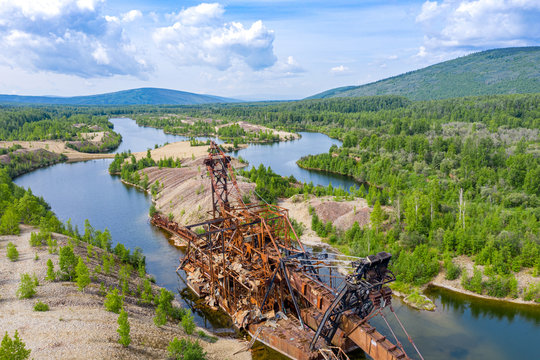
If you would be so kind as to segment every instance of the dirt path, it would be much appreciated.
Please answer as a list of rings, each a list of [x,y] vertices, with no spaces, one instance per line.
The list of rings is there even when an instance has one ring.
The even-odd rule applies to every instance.
[[[51,258],[58,271],[58,255],[49,255],[46,245],[40,249],[29,246],[30,234],[34,228],[22,225],[20,236],[0,236],[0,332],[3,336],[6,330],[12,337],[15,330],[18,330],[20,337],[32,351],[31,358],[38,359],[163,359],[167,357],[166,347],[172,338],[186,336],[178,326],[170,322],[166,325],[159,328],[153,324],[154,310],[152,306],[138,305],[134,296],[126,296],[125,306],[130,324],[132,342],[127,349],[118,344],[117,323],[118,315],[105,310],[103,305],[104,297],[100,295],[98,283],[117,284],[118,265],[112,275],[99,275],[82,294],[72,282],[51,282],[44,280],[46,273],[46,261]],[[208,359],[252,359],[249,351],[232,356],[235,352],[244,348],[246,343],[235,339],[220,339],[213,344],[198,340],[208,353]],[[30,299],[17,299],[16,293],[22,273],[35,274],[39,280],[36,296]],[[6,256],[6,245],[11,241],[16,245],[20,255],[18,261],[12,263]],[[94,248],[96,254],[88,260],[88,266],[91,271],[100,262],[102,250]],[[33,307],[38,300],[50,305],[50,310],[46,312],[34,312]],[[86,259],[86,246],[75,246],[75,253]],[[67,242],[67,237],[60,235],[55,235],[60,246]],[[137,276],[133,275],[130,284],[130,288],[136,288]],[[36,252],[40,260],[34,260]],[[158,287],[154,285],[154,290],[158,291]]]

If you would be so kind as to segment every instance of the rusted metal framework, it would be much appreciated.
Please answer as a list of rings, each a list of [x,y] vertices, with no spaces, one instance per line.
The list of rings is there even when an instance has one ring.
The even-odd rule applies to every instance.
[[[213,206],[210,220],[184,227],[155,214],[151,222],[187,240],[187,248],[178,268],[186,272],[188,285],[211,306],[220,307],[231,316],[236,326],[247,329],[251,334],[256,334],[261,341],[292,358],[301,359],[327,358],[330,346],[338,346],[341,352],[358,346],[375,359],[408,359],[403,348],[394,345],[366,322],[391,302],[391,291],[385,284],[396,279],[387,268],[391,255],[384,252],[364,259],[324,254],[315,255],[305,250],[288,218],[288,210],[275,205],[265,204],[245,204],[236,181],[230,157],[224,154],[212,141],[209,156],[204,160],[211,181]]]

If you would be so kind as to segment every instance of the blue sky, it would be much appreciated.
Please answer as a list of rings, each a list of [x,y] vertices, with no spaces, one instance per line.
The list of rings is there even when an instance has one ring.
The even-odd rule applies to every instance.
[[[364,84],[476,51],[500,47],[540,45],[540,0],[346,1],[263,0],[206,2],[195,1],[31,0],[0,0],[0,94],[73,96],[107,92],[139,87],[158,87],[247,99],[298,99],[338,86]]]

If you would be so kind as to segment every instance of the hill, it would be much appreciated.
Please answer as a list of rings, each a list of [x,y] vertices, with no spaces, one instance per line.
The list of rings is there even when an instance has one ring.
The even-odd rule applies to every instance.
[[[0,103],[33,104],[89,105],[188,105],[214,103],[220,103],[235,102],[239,100],[209,95],[204,95],[174,90],[157,88],[140,88],[109,93],[85,96],[65,97],[43,96],[0,95]]]
[[[393,94],[404,96],[412,100],[429,100],[468,96],[540,92],[540,47],[520,47],[489,50],[476,53],[430,66],[425,68],[360,86],[350,86],[331,89],[308,98],[311,99],[337,97],[352,97]]]

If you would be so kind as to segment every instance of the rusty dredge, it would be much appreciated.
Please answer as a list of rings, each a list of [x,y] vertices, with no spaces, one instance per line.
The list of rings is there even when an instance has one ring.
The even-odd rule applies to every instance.
[[[384,317],[381,308],[391,308],[391,290],[385,285],[396,278],[387,268],[392,255],[384,252],[361,259],[341,255],[332,258],[327,254],[316,255],[305,250],[289,221],[287,209],[267,204],[244,204],[238,187],[229,157],[212,141],[209,155],[204,161],[211,179],[213,207],[211,220],[187,226],[182,226],[159,215],[153,216],[152,223],[187,240],[187,249],[177,270],[183,269],[187,275],[187,285],[200,297],[205,297],[208,305],[220,307],[231,316],[236,326],[247,330],[252,335],[252,343],[256,339],[293,359],[347,359],[346,352],[359,347],[374,359],[410,359],[396,337],[394,345],[366,321],[378,314]],[[204,232],[194,232],[194,228],[203,228]]]

